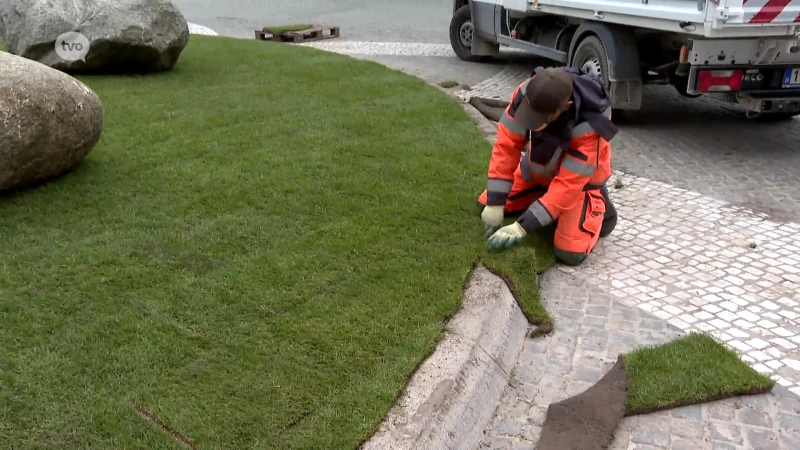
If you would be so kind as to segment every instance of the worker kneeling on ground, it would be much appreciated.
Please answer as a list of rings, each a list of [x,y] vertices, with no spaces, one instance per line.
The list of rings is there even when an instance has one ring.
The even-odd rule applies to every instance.
[[[565,264],[578,265],[591,253],[599,238],[609,235],[617,223],[617,214],[609,198],[605,184],[611,174],[609,142],[619,130],[611,121],[611,103],[603,86],[598,78],[571,68],[537,68],[532,77],[518,86],[500,120],[489,166],[487,188],[479,197],[482,218],[487,230],[487,249],[496,250],[510,247],[518,243],[528,234],[557,220],[554,242],[556,257]],[[521,215],[513,224],[500,228],[506,215]]]

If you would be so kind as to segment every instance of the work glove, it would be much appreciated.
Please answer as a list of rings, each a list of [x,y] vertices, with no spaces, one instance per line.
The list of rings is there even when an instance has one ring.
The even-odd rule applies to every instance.
[[[512,224],[501,228],[489,237],[486,244],[486,249],[490,251],[506,249],[518,244],[527,234],[527,233],[517,221]]]
[[[504,217],[504,206],[501,205],[497,206],[485,206],[482,212],[481,217],[486,229],[486,237],[491,236],[502,224]]]

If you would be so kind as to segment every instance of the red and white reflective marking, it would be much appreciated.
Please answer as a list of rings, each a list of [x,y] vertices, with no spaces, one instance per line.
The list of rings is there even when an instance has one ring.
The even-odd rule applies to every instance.
[[[800,23],[800,0],[743,0],[744,18],[744,23],[757,24],[777,24]]]

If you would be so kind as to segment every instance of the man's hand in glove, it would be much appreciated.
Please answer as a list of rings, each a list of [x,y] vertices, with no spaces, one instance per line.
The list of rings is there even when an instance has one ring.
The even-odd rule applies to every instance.
[[[488,251],[507,249],[517,244],[528,234],[517,221],[512,224],[501,228],[488,238],[486,245]]]
[[[481,215],[481,216],[486,228],[486,236],[488,237],[494,233],[502,224],[504,217],[504,206],[500,205],[501,206],[485,206]]]

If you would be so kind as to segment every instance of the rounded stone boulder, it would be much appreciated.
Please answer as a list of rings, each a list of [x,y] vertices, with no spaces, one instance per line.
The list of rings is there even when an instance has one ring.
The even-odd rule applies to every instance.
[[[0,0],[0,38],[10,52],[68,73],[145,73],[169,71],[173,69],[190,38],[188,23],[177,7],[170,0]]]
[[[101,137],[103,126],[103,109],[99,97],[82,82],[64,73],[28,59],[0,51],[0,192],[27,187],[52,179],[73,169],[91,152]]]

